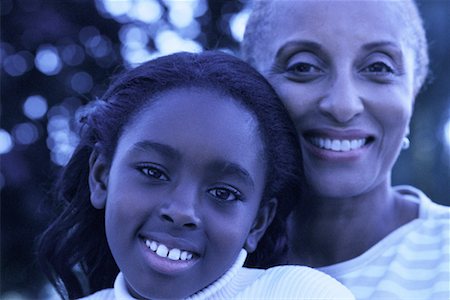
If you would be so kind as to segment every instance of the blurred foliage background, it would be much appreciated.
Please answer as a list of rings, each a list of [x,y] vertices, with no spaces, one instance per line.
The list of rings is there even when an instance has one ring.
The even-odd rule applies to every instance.
[[[248,0],[235,1],[201,0],[1,0],[0,14],[1,20],[0,53],[1,82],[0,171],[1,206],[1,256],[0,299],[42,299],[50,297],[51,292],[44,288],[46,282],[36,264],[33,254],[33,241],[50,219],[49,204],[52,183],[58,175],[58,171],[68,160],[78,140],[74,118],[82,105],[103,94],[112,75],[125,68],[131,68],[148,59],[178,51],[200,51],[204,49],[222,49],[231,53],[237,53],[251,5]],[[418,2],[424,19],[429,40],[432,72],[428,86],[418,97],[411,126],[411,148],[402,153],[394,171],[393,180],[395,184],[410,184],[422,189],[436,202],[450,205],[450,46],[450,0],[423,0]]]

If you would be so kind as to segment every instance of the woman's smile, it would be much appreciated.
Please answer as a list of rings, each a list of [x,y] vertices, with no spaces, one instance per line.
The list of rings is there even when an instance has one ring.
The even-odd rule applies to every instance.
[[[356,129],[334,129],[327,128],[323,129],[307,129],[302,135],[303,144],[305,149],[315,156],[322,160],[345,160],[345,161],[357,159],[364,155],[369,150],[371,145],[375,140],[375,136],[366,130]]]

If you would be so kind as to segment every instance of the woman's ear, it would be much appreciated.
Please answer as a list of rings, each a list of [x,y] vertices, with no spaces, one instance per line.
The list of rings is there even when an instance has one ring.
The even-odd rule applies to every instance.
[[[89,165],[89,177],[90,199],[91,203],[96,209],[101,209],[105,208],[107,195],[107,188],[109,169],[109,165],[105,159],[104,155],[100,154],[95,150],[90,154]]]
[[[277,199],[273,198],[268,201],[261,207],[260,207],[251,229],[245,243],[244,248],[248,253],[255,251],[258,243],[264,234],[266,230],[273,220],[275,216],[277,207]]]

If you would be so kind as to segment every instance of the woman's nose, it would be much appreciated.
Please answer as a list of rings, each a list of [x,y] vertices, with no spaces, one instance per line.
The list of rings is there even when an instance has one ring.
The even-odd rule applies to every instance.
[[[330,87],[326,95],[321,100],[319,104],[319,110],[339,123],[347,123],[360,114],[364,109],[364,104],[358,93],[358,91],[352,79],[348,77],[340,77],[335,80]]]
[[[198,196],[196,192],[187,192],[175,191],[163,204],[160,209],[160,217],[162,221],[170,223],[177,227],[188,229],[196,229],[201,225],[201,221],[198,215],[197,206],[197,198]]]

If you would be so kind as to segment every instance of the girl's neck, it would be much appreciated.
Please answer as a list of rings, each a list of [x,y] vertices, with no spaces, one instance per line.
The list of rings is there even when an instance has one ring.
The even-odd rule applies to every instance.
[[[386,187],[380,187],[368,193],[354,198],[338,199],[321,198],[313,195],[311,199],[312,207],[293,212],[288,222],[288,231],[290,248],[288,258],[289,264],[300,264],[315,267],[330,265],[357,257],[366,251],[396,229],[418,217],[418,206],[406,200],[391,187],[386,185]]]

